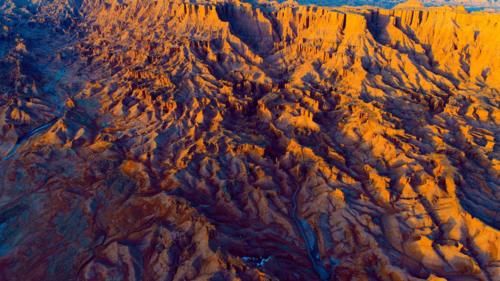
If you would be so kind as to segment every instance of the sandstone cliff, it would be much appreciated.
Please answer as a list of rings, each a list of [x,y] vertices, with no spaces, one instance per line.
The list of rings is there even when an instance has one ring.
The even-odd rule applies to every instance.
[[[198,2],[121,0],[94,0],[22,1],[0,0],[0,170],[0,280],[491,280],[500,277],[499,152],[497,142],[500,119],[500,14],[446,7],[425,8],[411,3],[391,9],[306,7],[291,3],[222,1]]]

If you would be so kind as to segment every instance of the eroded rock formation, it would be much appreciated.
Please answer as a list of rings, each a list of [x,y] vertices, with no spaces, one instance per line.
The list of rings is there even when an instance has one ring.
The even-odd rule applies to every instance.
[[[425,8],[413,3],[392,9],[307,7],[288,2],[252,4],[234,1],[188,3],[162,0],[92,0],[24,1],[0,1],[0,206],[0,280],[497,280],[500,275],[499,154],[497,142],[500,119],[500,14],[445,7]]]

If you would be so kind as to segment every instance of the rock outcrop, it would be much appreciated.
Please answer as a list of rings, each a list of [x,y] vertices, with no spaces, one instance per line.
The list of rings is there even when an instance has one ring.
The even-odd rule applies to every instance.
[[[496,280],[500,274],[500,190],[500,165],[497,141],[500,122],[500,14],[488,12],[468,12],[460,7],[425,7],[412,3],[391,9],[364,7],[327,8],[275,2],[249,3],[234,1],[102,0],[15,1],[0,1],[0,197],[0,280],[372,280]]]

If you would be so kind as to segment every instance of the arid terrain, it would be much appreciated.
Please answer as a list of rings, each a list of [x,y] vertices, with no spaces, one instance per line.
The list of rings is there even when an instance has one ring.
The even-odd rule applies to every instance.
[[[298,0],[299,3],[304,4],[313,4],[321,6],[342,6],[347,5],[354,6],[367,5],[383,7],[387,8],[391,8],[396,5],[400,3],[407,2],[403,0]],[[423,0],[421,1],[424,5],[431,6],[436,6],[449,5],[453,6],[457,5],[461,5],[467,8],[493,8],[500,9],[500,0]],[[254,0],[257,2],[260,0]]]
[[[222,1],[114,0],[0,0],[0,280],[402,280],[499,281],[500,269],[500,12],[468,12],[462,7],[426,7],[414,0],[389,9],[370,7],[311,7],[295,3]]]

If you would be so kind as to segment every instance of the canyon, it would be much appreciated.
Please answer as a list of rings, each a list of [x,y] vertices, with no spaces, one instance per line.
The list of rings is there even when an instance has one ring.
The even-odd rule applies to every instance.
[[[387,8],[391,8],[398,4],[402,3],[407,1],[399,0],[299,0],[298,2],[301,4],[313,4],[321,6],[357,6],[364,5],[377,6]],[[497,0],[422,0],[421,3],[427,6],[434,6],[453,5],[451,6],[461,5],[468,8],[500,8],[500,2]]]
[[[497,280],[500,275],[500,151],[497,141],[500,135],[500,13],[487,11],[471,12],[460,6],[427,7],[413,0],[388,9],[373,7],[319,7],[287,2],[132,0],[0,0],[0,280]]]

